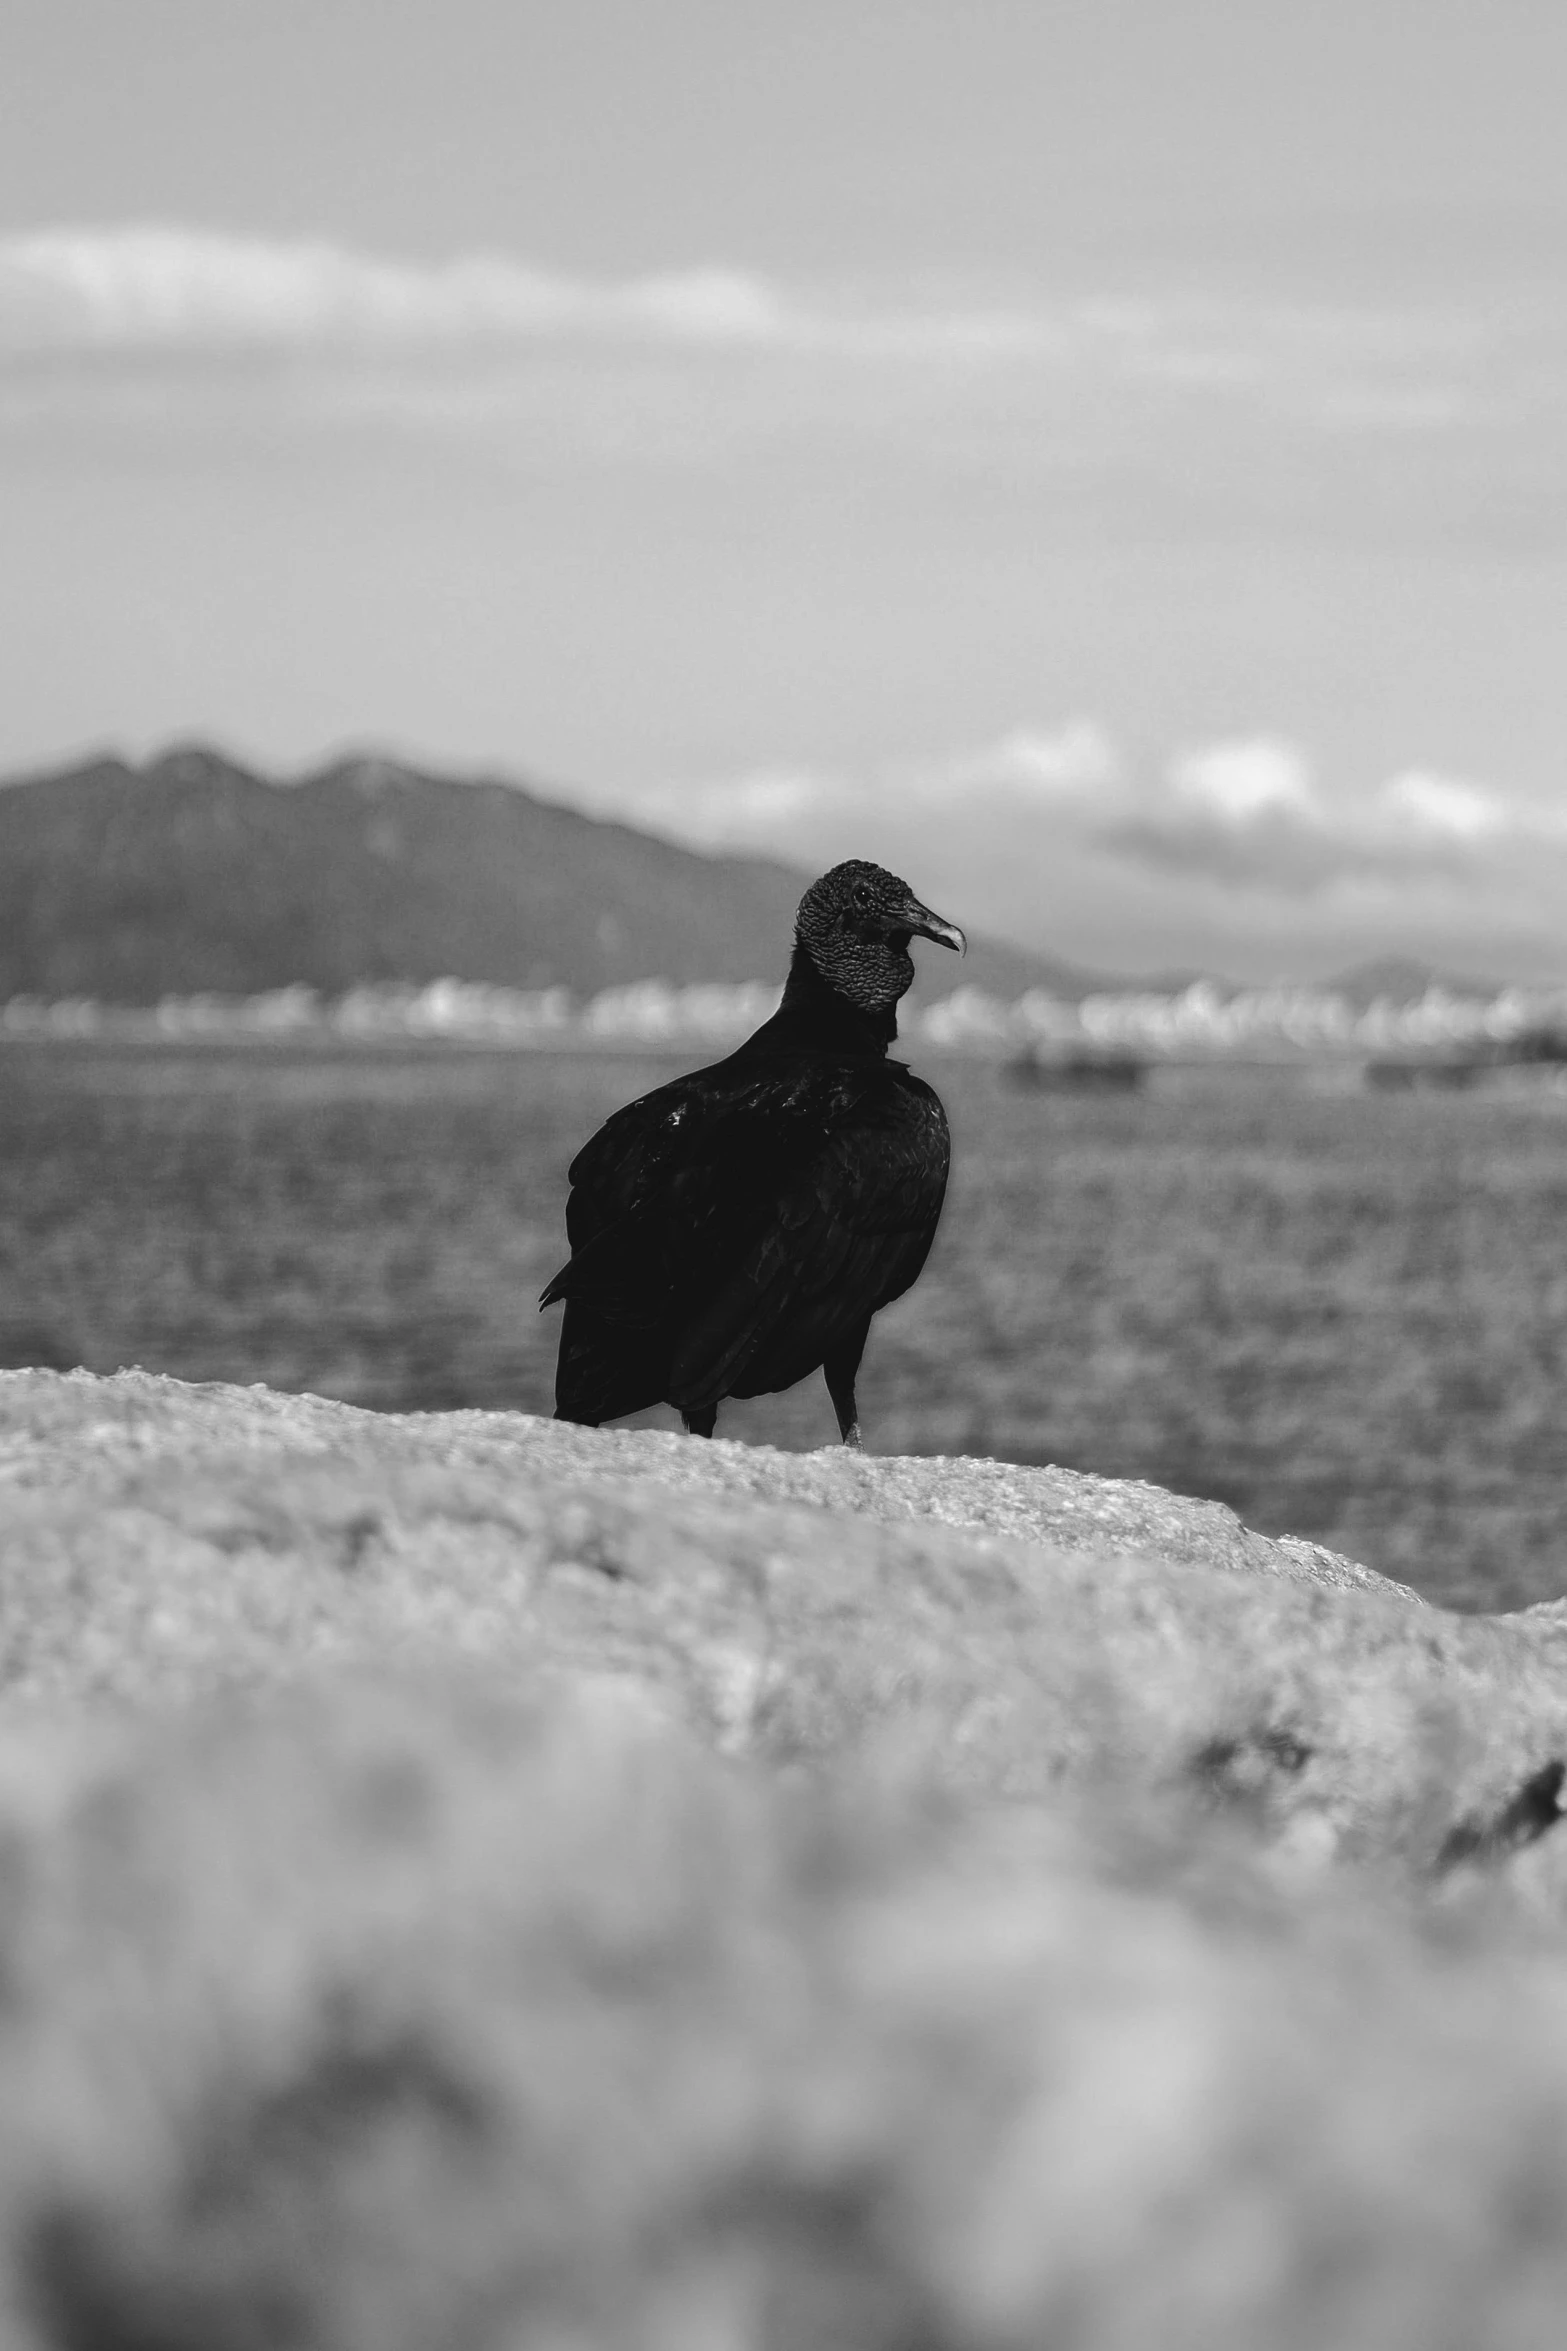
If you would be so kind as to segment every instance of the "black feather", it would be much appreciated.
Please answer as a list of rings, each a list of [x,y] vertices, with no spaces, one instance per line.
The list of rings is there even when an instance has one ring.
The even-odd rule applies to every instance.
[[[545,1290],[541,1304],[566,1303],[557,1370],[557,1417],[594,1424],[666,1400],[705,1434],[721,1399],[776,1391],[824,1366],[844,1437],[857,1437],[853,1383],[871,1316],[913,1284],[927,1257],[945,1193],[950,1150],[947,1120],[935,1092],[885,1053],[896,1032],[896,1004],[912,978],[911,932],[961,945],[961,934],[931,915],[894,876],[857,861],[823,876],[803,901],[781,1010],[728,1059],[661,1087],[614,1114],[572,1161],[566,1225],[573,1255]]]

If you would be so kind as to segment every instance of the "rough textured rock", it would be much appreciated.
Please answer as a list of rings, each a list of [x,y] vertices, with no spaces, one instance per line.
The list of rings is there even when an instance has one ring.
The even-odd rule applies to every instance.
[[[389,1419],[263,1392],[20,1373],[0,1376],[0,2341],[63,2351],[247,2351],[265,2345],[924,2351],[1012,2347],[1514,2351],[1556,2339],[1567,2282],[1567,1869],[1556,1836],[1567,1736],[1560,1609],[1461,1619],[1309,1546],[1266,1542],[1219,1509],[1136,1488],[991,1464],[784,1456],[483,1415]]]
[[[206,1453],[214,1444],[264,1449],[280,1444],[391,1462],[412,1458],[508,1469],[515,1475],[649,1478],[684,1491],[799,1502],[889,1523],[918,1519],[1057,1546],[1137,1550],[1174,1562],[1260,1569],[1333,1587],[1416,1595],[1369,1570],[1301,1540],[1274,1541],[1247,1530],[1226,1506],[1173,1496],[1156,1487],[983,1460],[880,1459],[834,1446],[811,1455],[722,1442],[693,1444],[682,1436],[650,1431],[590,1430],[519,1414],[379,1415],[322,1399],[211,1385],[198,1388],[132,1371],[112,1378],[0,1372],[0,1480],[44,1484],[73,1476],[77,1465]]]
[[[0,1691],[25,1698],[193,1696],[212,1684],[291,1674],[302,1660],[443,1652],[637,1678],[730,1754],[830,1754],[897,1734],[941,1754],[943,1775],[973,1788],[1039,1791],[1071,1778],[1231,1798],[1324,1850],[1386,1853],[1417,1867],[1494,1820],[1567,1749],[1567,1701],[1556,1643],[1537,1620],[1458,1618],[1332,1555],[1248,1533],[1226,1509],[1134,1486],[992,1463],[785,1455],[652,1433],[598,1433],[507,1415],[382,1417],[319,1401],[125,1375],[116,1379],[0,1374],[0,1491],[6,1495]]]

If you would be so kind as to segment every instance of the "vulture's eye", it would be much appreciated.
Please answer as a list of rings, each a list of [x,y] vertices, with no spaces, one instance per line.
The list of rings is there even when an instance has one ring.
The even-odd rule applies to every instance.
[[[872,904],[873,892],[870,885],[863,880],[855,883],[851,895],[853,904],[858,908],[862,909]]]

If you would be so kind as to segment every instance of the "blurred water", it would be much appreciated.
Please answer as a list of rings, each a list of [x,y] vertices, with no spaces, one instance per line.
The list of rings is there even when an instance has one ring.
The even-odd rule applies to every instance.
[[[874,1450],[976,1452],[1138,1477],[1230,1501],[1253,1526],[1315,1537],[1459,1606],[1515,1606],[1567,1589],[1567,1439],[1561,1427],[1567,1284],[1560,1243],[1567,1200],[1567,1104],[1559,1094],[1366,1097],[1305,1075],[1163,1073],[1149,1093],[1123,1098],[1018,1093],[985,1064],[931,1064],[953,1119],[957,1155],[948,1210],[926,1275],[873,1329],[860,1395]],[[0,1363],[146,1369],[319,1392],[382,1408],[549,1407],[557,1318],[535,1313],[536,1293],[563,1257],[564,1170],[576,1146],[611,1109],[682,1065],[638,1056],[303,1046],[105,1048],[84,1043],[0,1048]],[[836,1432],[820,1380],[723,1412],[720,1433],[797,1447],[829,1442]]]

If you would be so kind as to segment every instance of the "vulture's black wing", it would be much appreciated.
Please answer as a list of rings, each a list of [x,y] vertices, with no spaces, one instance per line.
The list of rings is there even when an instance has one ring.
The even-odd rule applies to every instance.
[[[607,1418],[660,1397],[687,1407],[786,1386],[816,1367],[832,1347],[914,1280],[929,1248],[945,1187],[949,1149],[945,1117],[934,1094],[898,1064],[739,1058],[657,1090],[613,1116],[573,1161],[567,1223],[574,1255],[543,1296],[568,1302],[557,1387],[558,1402],[574,1416]]]

